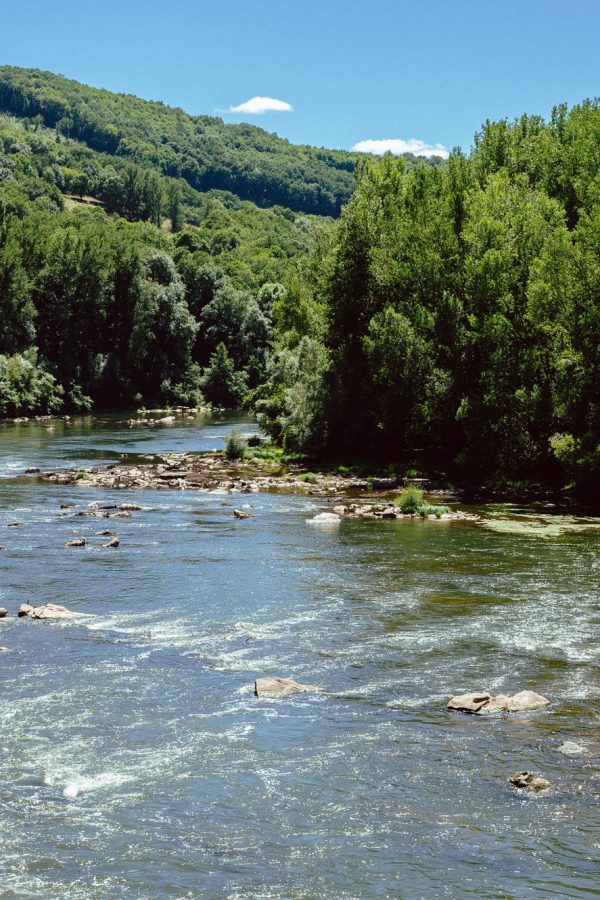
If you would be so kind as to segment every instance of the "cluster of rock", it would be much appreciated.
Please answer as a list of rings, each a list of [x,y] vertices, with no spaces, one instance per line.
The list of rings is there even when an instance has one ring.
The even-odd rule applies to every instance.
[[[483,692],[459,695],[448,701],[446,708],[462,712],[480,714],[488,712],[516,712],[537,709],[547,705],[551,702],[541,695],[529,690],[525,690],[512,695],[493,695]],[[273,696],[302,693],[325,693],[321,688],[301,683],[293,679],[284,677],[261,677],[254,681],[254,693],[256,697]],[[536,793],[549,789],[553,785],[546,779],[524,770],[510,777],[509,782],[520,790]],[[585,749],[574,745],[577,753]]]
[[[512,695],[492,695],[486,692],[470,693],[456,696],[450,699],[447,704],[447,709],[480,715],[496,712],[517,712],[533,710],[549,705],[550,701],[546,697],[529,690],[524,690]],[[544,778],[525,771],[513,775],[509,780],[513,786],[531,792],[537,792],[551,788],[551,783]]]
[[[86,538],[77,538],[66,543],[65,547],[73,547],[77,548],[87,546],[89,543]],[[115,535],[107,542],[102,544],[101,547],[104,548],[115,549],[119,547],[120,543],[119,538]],[[115,533],[109,532],[111,535]],[[97,547],[92,549],[98,549]]]
[[[328,473],[310,474],[310,482],[300,467],[291,467],[285,470],[271,463],[255,460],[229,461],[220,451],[198,454],[173,454],[166,457],[151,457],[148,463],[137,465],[114,463],[101,467],[42,472],[40,476],[43,480],[65,485],[90,487],[121,488],[184,489],[212,492],[247,493],[274,490],[297,491],[318,496],[323,496],[361,490],[391,490],[399,486],[398,478],[367,480],[362,478],[337,475]],[[166,419],[142,420],[146,424],[173,424]]]
[[[405,519],[419,519],[419,515],[415,513],[403,513],[400,509],[389,503],[366,504],[362,503],[353,503],[346,505],[340,505],[333,507],[333,512],[341,517],[360,519],[382,519],[386,520]],[[467,521],[476,522],[480,520],[479,515],[458,510],[454,510],[437,514],[428,514],[426,518],[439,521]]]
[[[47,422],[58,419],[68,421],[72,418],[68,415],[59,416],[45,415],[39,415],[30,417],[26,416],[22,416],[13,418],[12,421],[16,423],[35,422]]]
[[[35,608],[33,605],[24,603],[20,607],[18,611],[18,617],[40,620],[45,619],[60,619],[69,618],[80,615],[60,605],[49,603]],[[9,612],[4,608],[0,608],[0,618],[6,618]]]

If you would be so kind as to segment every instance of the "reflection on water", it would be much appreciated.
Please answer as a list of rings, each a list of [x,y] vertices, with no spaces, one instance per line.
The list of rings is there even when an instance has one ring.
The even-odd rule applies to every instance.
[[[215,448],[232,425],[230,420],[187,420],[183,427],[139,432],[120,425],[116,417],[55,426],[0,424],[0,546],[0,602],[13,616],[0,622],[2,695],[0,737],[4,763],[0,794],[3,853],[0,897],[73,898],[240,897],[597,897],[600,872],[598,835],[600,663],[597,581],[600,553],[596,528],[571,531],[555,519],[556,535],[436,523],[344,521],[337,532],[317,530],[305,522],[325,505],[310,496],[263,494],[244,497],[255,518],[235,521],[224,496],[171,491],[103,491],[43,484],[33,477],[6,478],[32,464],[47,468],[122,454]],[[546,694],[553,705],[533,713],[485,719],[449,714],[444,707],[448,696],[471,689],[510,693],[524,687]],[[61,503],[87,504],[97,499],[141,502],[132,519],[117,520],[120,551],[97,551],[104,521],[77,517]],[[252,693],[253,678],[275,673],[322,686],[332,693],[257,700]],[[23,601],[61,603],[85,616],[56,624],[18,620],[13,615]],[[507,784],[508,776],[525,768],[544,775],[556,788],[532,800],[520,796]],[[489,508],[485,519],[512,521],[512,510]],[[81,550],[65,549],[65,542],[81,535],[91,543]],[[584,749],[571,755],[558,749],[569,740]]]

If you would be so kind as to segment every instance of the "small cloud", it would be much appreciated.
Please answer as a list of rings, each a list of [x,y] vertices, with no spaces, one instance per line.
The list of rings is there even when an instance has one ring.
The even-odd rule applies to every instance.
[[[443,144],[437,143],[433,145],[429,144],[417,139],[404,140],[402,139],[382,139],[380,140],[367,140],[359,142],[352,147],[354,151],[370,153],[381,155],[389,152],[397,155],[407,153],[411,153],[416,156],[425,157],[439,156],[448,159],[449,151]]]
[[[292,111],[293,107],[288,103],[281,100],[268,97],[255,96],[243,103],[229,108],[228,112],[233,113],[239,113],[255,115],[260,115],[269,112],[285,112]]]

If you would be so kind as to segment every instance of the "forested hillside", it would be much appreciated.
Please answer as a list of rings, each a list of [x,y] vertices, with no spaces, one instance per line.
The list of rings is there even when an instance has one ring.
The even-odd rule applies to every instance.
[[[85,144],[92,150],[152,167],[157,173],[184,180],[197,191],[216,189],[229,191],[260,206],[282,205],[294,210],[321,215],[337,215],[352,192],[355,153],[295,146],[275,135],[249,124],[227,125],[219,118],[211,116],[192,116],[158,102],[148,102],[132,96],[95,89],[47,72],[5,66],[0,68],[0,111],[39,122]]]
[[[162,178],[156,171],[97,153],[36,123],[0,116],[0,416],[163,403],[197,403],[202,399],[229,406],[240,404],[246,392],[263,381],[277,307],[297,261],[306,255],[317,231],[330,228],[332,223],[277,207],[266,211],[223,191],[200,194],[180,180]]]
[[[256,395],[263,423],[287,446],[323,455],[409,461],[479,483],[504,483],[510,479],[574,484],[582,495],[600,497],[600,109],[598,102],[586,102],[570,110],[558,106],[547,124],[537,116],[485,124],[469,157],[454,151],[445,167],[408,170],[403,161],[389,158],[361,165],[358,188],[345,210],[329,251],[316,255],[307,270],[305,313],[300,327],[291,318],[271,360],[268,382]]]

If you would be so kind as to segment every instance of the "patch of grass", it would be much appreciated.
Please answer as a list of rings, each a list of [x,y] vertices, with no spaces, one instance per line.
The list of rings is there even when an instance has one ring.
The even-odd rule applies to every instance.
[[[313,484],[318,483],[318,477],[315,473],[307,472],[299,476],[299,480],[306,483]]]
[[[419,515],[423,518],[430,515],[434,515],[438,517],[449,511],[447,506],[430,504],[424,501],[424,492],[420,489],[414,486],[408,486],[394,501],[394,505],[399,508],[402,513],[407,514]]]
[[[409,513],[413,514],[417,513],[419,506],[423,505],[424,495],[422,490],[413,486],[408,486],[394,501],[394,505],[399,508],[402,513]]]
[[[437,505],[426,503],[424,503],[417,507],[417,513],[423,518],[434,514],[438,519],[443,514],[449,512],[449,507],[442,505]]]
[[[249,442],[249,446],[252,447],[252,457],[257,461],[277,461],[281,460],[283,453],[282,449],[274,445],[265,445],[254,447]]]
[[[76,476],[76,480],[90,480],[92,476],[88,473],[84,472],[78,472]]]

